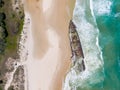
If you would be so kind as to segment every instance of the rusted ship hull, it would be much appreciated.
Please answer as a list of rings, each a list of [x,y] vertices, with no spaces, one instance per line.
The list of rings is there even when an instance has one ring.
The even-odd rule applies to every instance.
[[[79,71],[84,71],[85,69],[84,60],[84,56],[81,44],[78,34],[76,30],[76,26],[75,25],[72,21],[72,19],[69,24],[69,32],[70,44],[72,53],[72,57],[71,58],[73,62],[74,65],[77,64],[77,67]],[[79,61],[79,63],[75,63],[78,62]]]

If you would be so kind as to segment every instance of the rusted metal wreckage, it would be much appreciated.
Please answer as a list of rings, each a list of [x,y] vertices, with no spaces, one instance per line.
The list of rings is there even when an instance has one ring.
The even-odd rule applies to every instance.
[[[72,58],[71,58],[73,62],[74,65],[78,64],[77,65],[77,69],[81,72],[85,70],[84,60],[84,56],[81,44],[78,33],[77,33],[75,24],[74,24],[72,20],[71,20],[69,24],[69,33],[70,43],[72,54]],[[78,62],[79,60],[79,64]]]

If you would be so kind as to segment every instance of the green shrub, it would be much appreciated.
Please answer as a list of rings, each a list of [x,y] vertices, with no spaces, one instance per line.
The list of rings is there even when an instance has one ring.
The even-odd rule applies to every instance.
[[[6,17],[5,13],[1,12],[3,13],[0,12],[0,22],[4,21],[6,18]]]
[[[0,7],[3,7],[4,3],[2,0],[0,0]]]

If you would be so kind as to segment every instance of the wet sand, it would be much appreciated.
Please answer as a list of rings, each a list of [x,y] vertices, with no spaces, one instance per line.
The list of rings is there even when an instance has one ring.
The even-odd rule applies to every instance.
[[[33,39],[28,39],[32,41],[33,46],[31,45],[30,49],[28,52],[30,53],[27,62],[29,63],[27,64],[28,70],[28,82],[29,90],[62,90],[62,86],[64,79],[65,76],[70,67],[71,63],[71,51],[69,37],[68,32],[69,34],[69,22],[72,17],[72,13],[74,6],[75,1],[65,0],[49,0],[49,5],[47,1],[48,0],[26,0],[25,3],[25,10],[30,14],[31,20],[31,38]]]

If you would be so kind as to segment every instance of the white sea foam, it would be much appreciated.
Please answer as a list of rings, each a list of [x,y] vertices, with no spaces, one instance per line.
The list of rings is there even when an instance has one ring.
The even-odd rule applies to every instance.
[[[120,13],[116,13],[114,17],[117,18],[115,17],[120,17]]]
[[[95,11],[97,15],[109,14],[111,12],[111,8],[112,2],[109,0],[93,0],[93,6]]]
[[[93,10],[93,0],[90,0],[90,7],[91,13],[95,21],[95,16]]]
[[[83,50],[83,51],[85,58],[84,58],[86,70],[85,71],[78,74],[75,70],[73,66],[73,69],[72,67],[69,73],[67,74],[65,82],[64,89],[62,90],[72,90],[70,89],[75,90],[76,88],[76,87],[80,86],[81,88],[90,87],[89,83],[90,84],[95,84],[100,82],[104,80],[104,76],[100,76],[99,73],[103,71],[103,64],[104,64],[102,59],[102,55],[101,51],[99,47],[98,38],[99,32],[96,25],[96,22],[93,23],[95,23],[94,25],[90,23],[86,20],[85,10],[84,7],[82,7],[80,3],[81,3],[80,0],[77,0],[76,3],[76,4],[73,17],[73,21],[77,27],[78,32],[81,42]],[[92,15],[94,15],[93,11],[92,13],[91,11]]]

